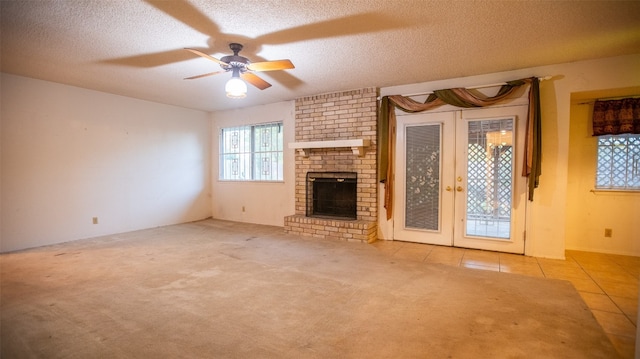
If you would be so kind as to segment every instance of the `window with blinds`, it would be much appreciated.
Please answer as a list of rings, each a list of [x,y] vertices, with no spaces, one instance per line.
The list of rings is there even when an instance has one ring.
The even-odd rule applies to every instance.
[[[406,168],[405,227],[437,231],[440,227],[440,181],[441,165],[440,161],[441,143],[441,124],[431,124],[430,125],[412,126],[406,128]]]

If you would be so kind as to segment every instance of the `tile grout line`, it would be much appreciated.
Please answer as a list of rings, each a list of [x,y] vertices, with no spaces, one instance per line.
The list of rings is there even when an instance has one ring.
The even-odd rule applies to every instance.
[[[433,248],[429,248],[429,249],[424,257],[421,262],[426,262],[426,259],[429,257],[433,250]]]
[[[610,295],[592,276],[585,268],[580,262],[580,261],[573,256],[569,255],[570,260],[577,265],[580,269],[607,297],[619,310],[622,315],[635,327],[637,327],[621,307],[612,299]],[[459,258],[458,263],[454,266],[463,268],[463,260],[468,251],[472,250],[465,247],[462,254]],[[540,271],[545,279],[550,279],[544,270],[540,262],[538,257],[533,257],[536,261],[537,266]],[[502,258],[498,254],[498,272],[502,273]],[[426,262],[427,258],[432,254],[433,250],[434,249],[430,249],[422,260],[422,262]],[[396,250],[393,255],[399,251],[404,245],[404,243]],[[595,309],[589,308],[593,315]],[[613,262],[617,265],[621,267],[621,265],[614,261]],[[630,274],[628,270],[623,270],[627,273]],[[615,333],[607,333],[609,334],[616,335]]]
[[[464,249],[462,255],[461,255],[458,263],[458,267],[462,267],[463,259],[465,255],[466,254],[468,249]]]
[[[637,328],[637,326],[619,305],[612,299],[610,295],[591,275],[583,266],[579,261],[571,256],[572,259],[580,268],[602,291],[607,297],[619,310],[622,315],[632,324],[634,328]],[[592,314],[594,309],[590,308],[589,308],[592,312]],[[610,334],[616,335],[618,334],[612,333],[607,333]],[[618,264],[614,262],[617,266]]]
[[[532,257],[535,258],[536,262],[536,263],[542,274],[545,279],[548,279],[547,275],[544,271],[538,259],[538,257]]]

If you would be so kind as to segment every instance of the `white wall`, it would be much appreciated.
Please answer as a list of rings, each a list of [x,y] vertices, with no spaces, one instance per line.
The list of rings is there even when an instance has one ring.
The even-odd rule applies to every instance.
[[[640,54],[626,56],[555,65],[424,83],[384,88],[379,89],[381,96],[387,95],[416,93],[454,87],[465,87],[496,83],[527,77],[554,75],[554,79],[541,82],[542,122],[543,151],[542,156],[542,174],[540,178],[540,187],[535,191],[534,201],[529,207],[527,231],[526,255],[553,258],[564,258],[567,210],[567,192],[570,114],[571,93],[638,86],[640,82]],[[384,220],[385,212],[381,209],[379,234],[383,238],[391,238],[390,234],[393,223]],[[385,191],[380,191],[381,200]]]
[[[234,221],[280,226],[284,226],[284,217],[295,213],[295,181],[294,150],[288,148],[288,143],[295,141],[295,101],[288,101],[267,105],[212,113],[211,117],[213,123],[212,136],[212,216],[215,218]],[[221,128],[243,125],[278,122],[283,121],[284,141],[284,182],[244,182],[218,181],[219,145],[219,134]]]
[[[0,248],[3,252],[96,236],[197,220],[210,217],[210,121],[206,112],[191,110],[6,74],[1,74],[1,227]],[[98,217],[98,224],[92,224],[92,217]]]
[[[0,248],[4,251],[93,236],[205,218],[211,214],[216,218],[245,222],[282,226],[284,216],[294,213],[294,152],[285,146],[294,140],[294,101],[210,114],[213,124],[209,125],[206,113],[152,103],[2,74],[2,122],[1,211],[2,243]],[[541,83],[543,143],[541,187],[536,190],[534,202],[529,206],[526,255],[564,259],[568,226],[578,225],[571,221],[568,186],[570,162],[569,149],[571,113],[571,96],[575,93],[640,86],[640,54],[556,65],[379,89],[382,95],[415,93],[445,88],[481,85],[534,76],[555,75],[554,79]],[[284,121],[285,147],[285,180],[281,183],[218,182],[218,127],[269,122]],[[385,211],[380,209],[380,238],[389,238],[393,224],[385,220]],[[638,255],[634,247],[625,246],[614,249],[617,253]],[[90,224],[93,216],[99,217],[99,225]],[[583,250],[599,250],[587,245]]]

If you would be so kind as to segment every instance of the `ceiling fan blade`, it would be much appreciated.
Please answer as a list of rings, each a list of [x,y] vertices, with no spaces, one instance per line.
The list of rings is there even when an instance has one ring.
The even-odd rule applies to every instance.
[[[261,78],[256,75],[252,73],[244,73],[239,76],[244,80],[248,82],[261,90],[263,90],[271,86],[271,84],[270,84]]]
[[[217,25],[208,17],[189,2],[184,0],[165,1],[151,0],[144,0],[145,2],[186,25],[203,34],[214,38],[220,35],[220,31]]]
[[[209,55],[202,52],[201,51],[189,48],[185,48],[185,50],[189,51],[199,56],[203,57],[219,64],[224,67],[226,67],[230,65],[226,63]]]
[[[413,26],[417,23],[407,19],[400,20],[386,15],[370,12],[371,13],[358,14],[299,26],[278,31],[260,36],[254,39],[257,43],[274,45],[325,38],[342,37],[349,35],[373,33]]]
[[[184,78],[186,80],[197,79],[214,75],[221,73],[227,72],[225,71],[217,71],[215,72],[214,72],[198,75],[190,77]]]
[[[99,62],[103,63],[126,66],[145,68],[150,68],[175,63],[192,59],[192,56],[181,49],[175,49],[177,50],[172,50],[161,52],[130,56],[105,60]]]
[[[280,70],[291,69],[296,68],[291,61],[287,59],[282,60],[278,60],[261,62],[252,63],[247,66],[248,69],[252,71],[269,71]]]

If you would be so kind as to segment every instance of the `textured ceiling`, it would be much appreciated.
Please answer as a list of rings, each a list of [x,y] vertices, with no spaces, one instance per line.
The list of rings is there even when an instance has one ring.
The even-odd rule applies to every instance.
[[[1,0],[1,71],[105,92],[190,108],[211,111],[243,107],[294,99],[299,97],[364,87],[384,87],[496,72],[603,57],[640,53],[640,1],[438,1],[416,0],[250,0],[230,1],[192,0],[188,1],[94,0],[9,1]],[[182,80],[186,77],[219,70],[218,64],[185,51],[185,47],[195,48],[219,58],[230,53],[228,46],[233,41],[246,46],[240,54],[254,62],[288,58],[296,65],[293,70],[259,73],[272,87],[262,91],[251,87],[245,99],[233,100],[224,97],[224,85],[230,74],[226,73],[195,80]]]

